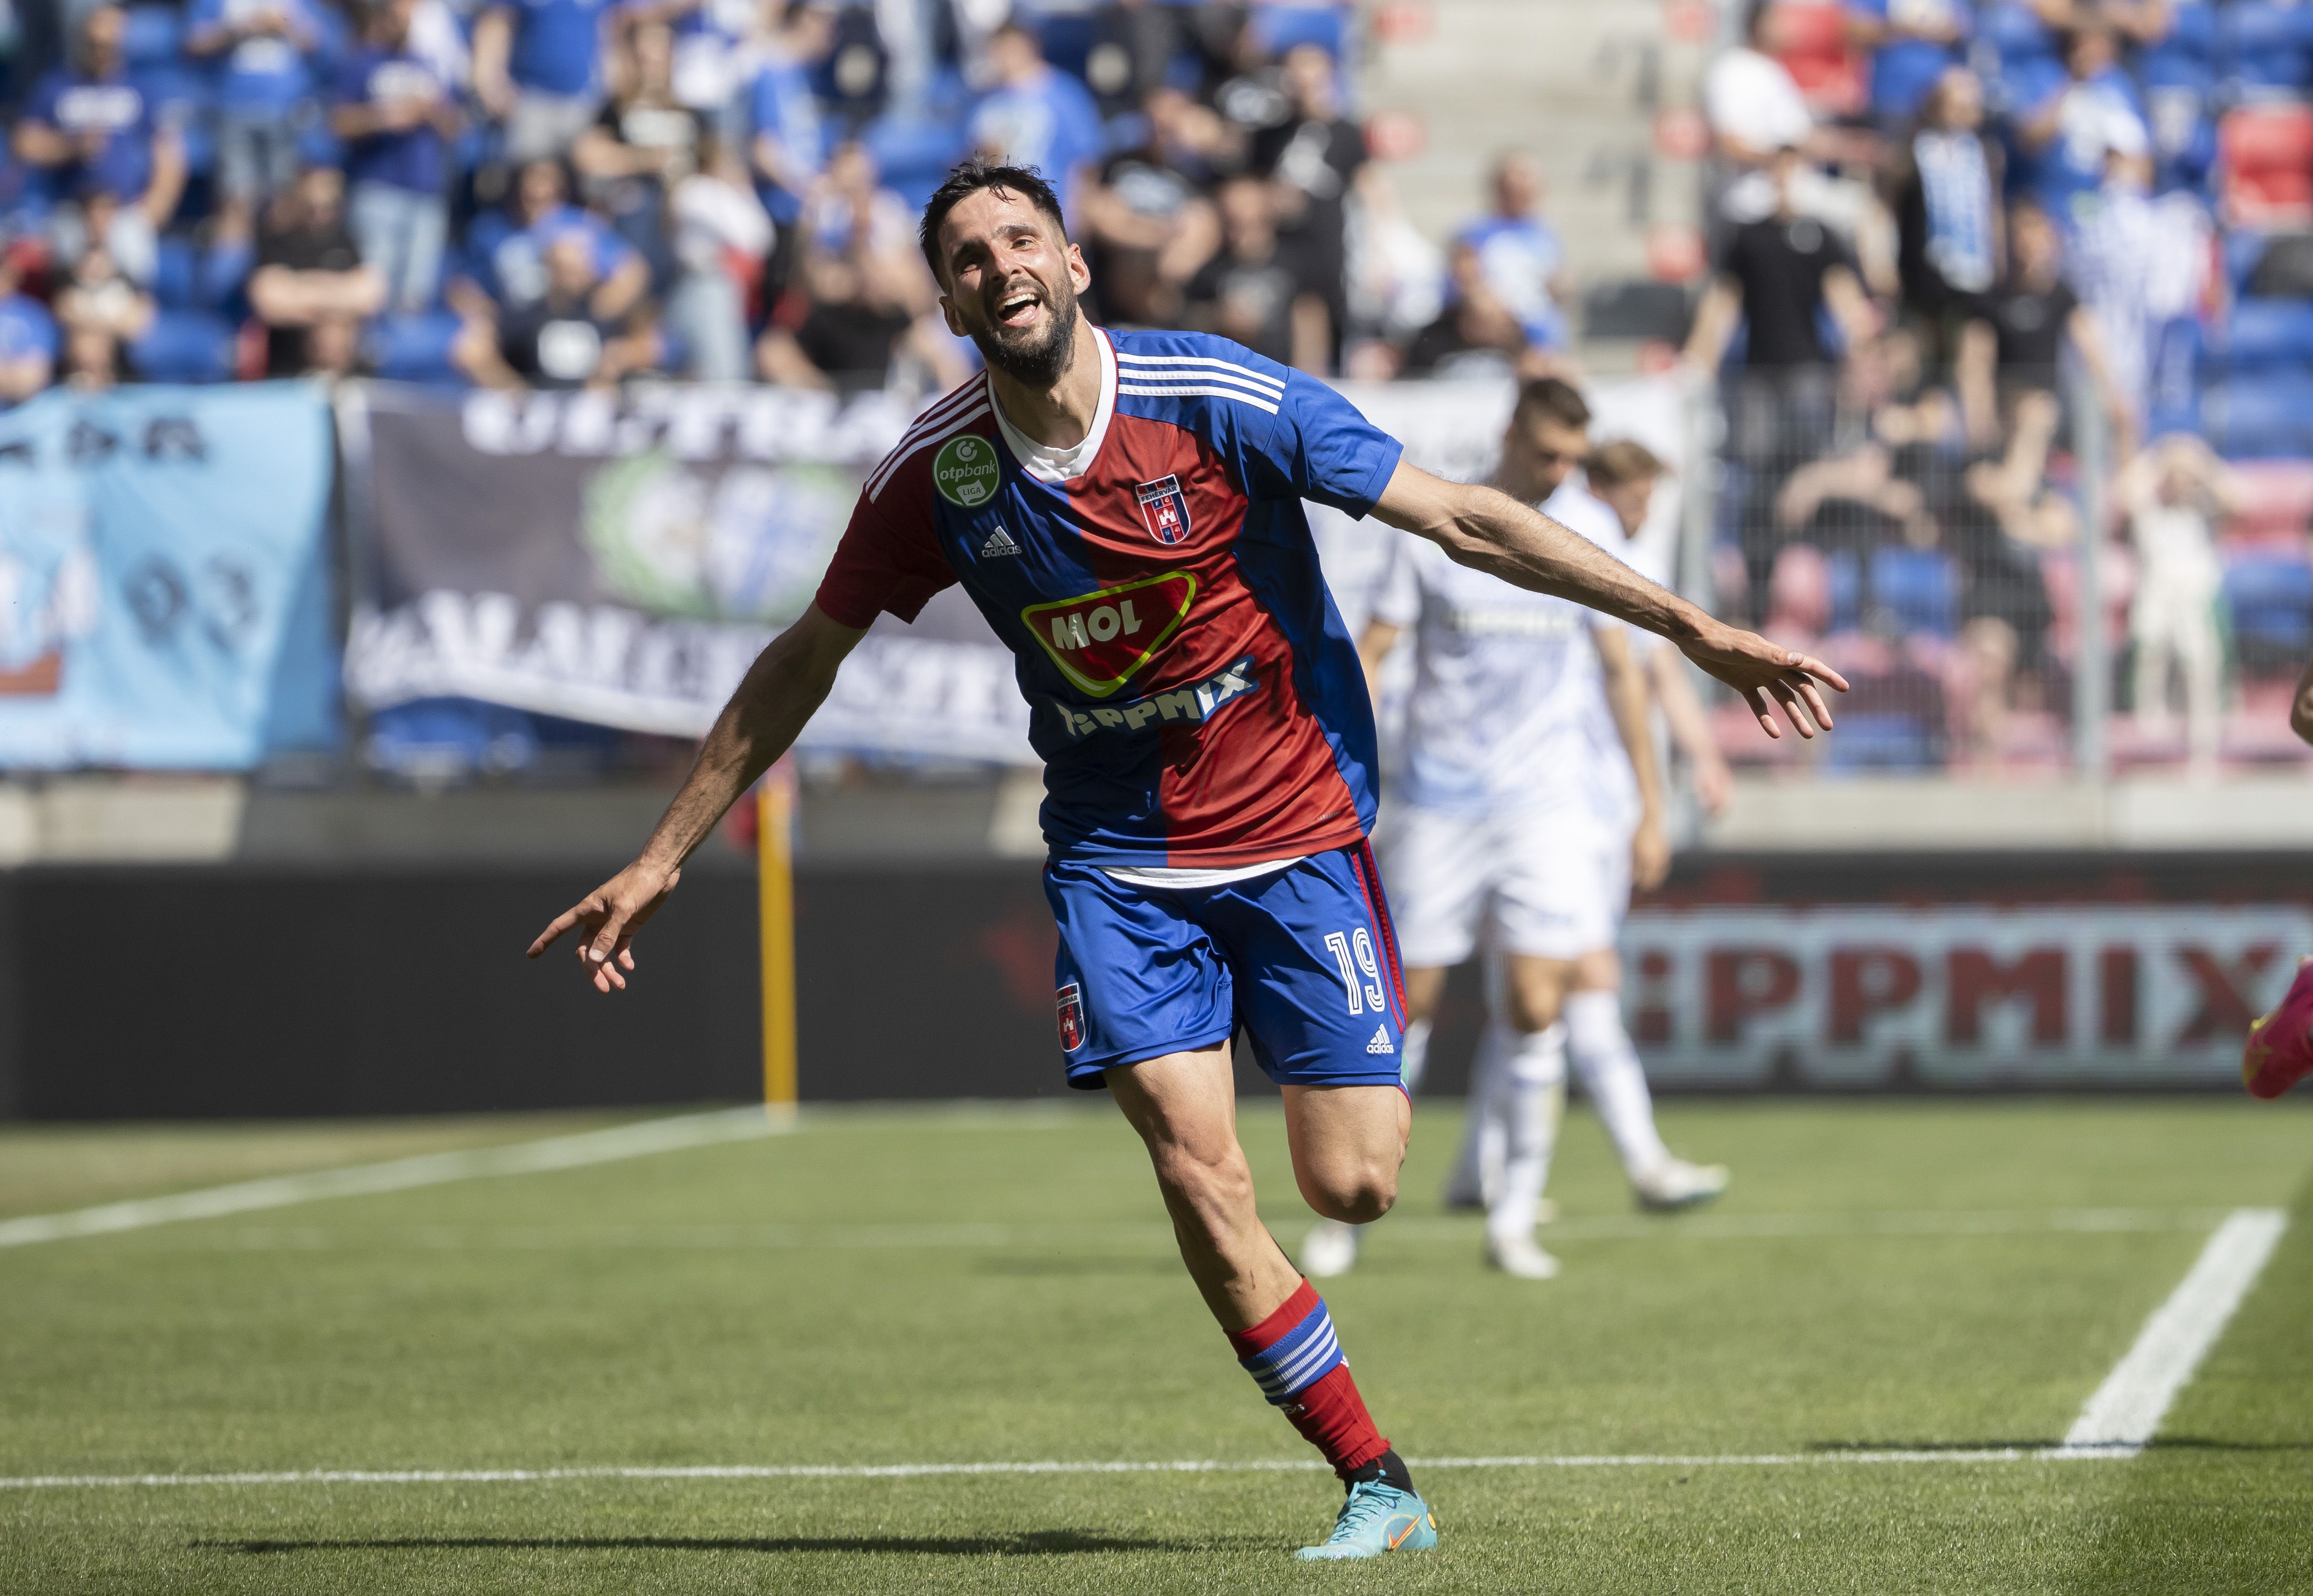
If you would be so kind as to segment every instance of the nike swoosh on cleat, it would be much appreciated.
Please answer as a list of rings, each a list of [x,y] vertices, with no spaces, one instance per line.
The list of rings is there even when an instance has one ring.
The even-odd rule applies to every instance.
[[[1385,1537],[1388,1549],[1394,1550],[1420,1527],[1420,1520],[1409,1518],[1406,1522],[1403,1532]]]

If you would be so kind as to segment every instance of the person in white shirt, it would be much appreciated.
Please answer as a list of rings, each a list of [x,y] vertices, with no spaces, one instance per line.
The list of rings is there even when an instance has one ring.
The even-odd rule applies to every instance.
[[[2238,508],[2241,492],[2238,476],[2197,437],[2177,433],[2161,438],[2142,451],[2120,474],[2116,494],[2128,515],[2139,567],[2129,625],[2134,650],[2133,696],[2135,719],[2150,738],[2165,739],[2175,725],[2168,686],[2172,664],[2184,687],[2185,744],[2194,774],[2214,774],[2221,736],[2224,648],[2217,613],[2223,574],[2212,528],[2212,519]]]
[[[1729,1177],[1723,1166],[1699,1166],[1672,1155],[1656,1128],[1647,1079],[1622,1018],[1617,936],[1628,905],[1628,877],[1602,882],[1612,931],[1577,959],[1564,1008],[1567,1047],[1579,1080],[1613,1142],[1636,1198],[1644,1208],[1675,1210],[1713,1200],[1726,1190]],[[1668,545],[1643,539],[1654,488],[1666,471],[1658,458],[1635,441],[1617,439],[1589,453],[1583,484],[1569,481],[1543,507],[1546,513],[1588,536],[1652,579],[1669,580]],[[1516,1048],[1497,958],[1488,970],[1489,1020],[1473,1071],[1473,1110],[1447,1196],[1448,1206],[1478,1207],[1503,1188],[1511,1105],[1499,1066]],[[1632,632],[1629,639],[1673,743],[1689,762],[1696,798],[1707,813],[1720,814],[1731,797],[1731,776],[1681,658]],[[1603,742],[1593,745],[1595,789],[1608,793],[1631,791],[1623,749]],[[1625,809],[1619,825],[1635,857],[1653,847],[1643,836],[1644,816],[1634,807]]]
[[[1486,1256],[1499,1268],[1526,1278],[1548,1278],[1558,1265],[1532,1238],[1565,1072],[1560,1010],[1581,956],[1613,939],[1611,910],[1632,874],[1651,886],[1667,860],[1645,684],[1623,628],[1553,596],[1522,591],[1406,542],[1397,547],[1359,645],[1370,677],[1403,631],[1412,630],[1415,654],[1402,772],[1376,842],[1395,910],[1409,1020],[1401,1054],[1409,1090],[1419,1080],[1447,971],[1476,952],[1482,928],[1502,954],[1509,1044],[1499,1072],[1507,1143],[1503,1178],[1488,1214]],[[1562,491],[1587,450],[1588,408],[1570,384],[1545,377],[1521,388],[1492,482],[1515,498],[1612,519],[1596,500],[1567,501]],[[1320,1224],[1305,1245],[1302,1264],[1311,1274],[1340,1274],[1355,1260],[1356,1231],[1344,1224]],[[1619,739],[1624,756],[1607,763],[1596,749]]]

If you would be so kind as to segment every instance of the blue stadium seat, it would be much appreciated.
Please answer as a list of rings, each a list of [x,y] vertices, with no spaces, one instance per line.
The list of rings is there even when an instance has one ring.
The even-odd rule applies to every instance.
[[[436,698],[414,701],[373,713],[365,753],[371,766],[423,783],[457,781],[482,772],[496,773],[524,769],[537,759],[538,738],[532,717],[524,712],[462,698]]]
[[[963,152],[963,128],[956,122],[915,119],[887,114],[870,122],[862,133],[862,143],[876,162],[885,184],[900,194],[913,207],[920,207]]]
[[[2244,652],[2267,659],[2300,660],[2313,645],[2313,568],[2300,555],[2253,551],[2237,555],[2227,562],[2222,588],[2231,613],[2235,642]]]
[[[2141,81],[2147,84],[2171,84],[2208,87],[2213,81],[2218,48],[2218,8],[2205,0],[2177,0],[2171,5],[2172,25],[2168,36],[2140,51],[2136,66]]]
[[[2313,10],[2276,0],[2234,0],[2226,9],[2221,35],[2220,72],[2225,85],[2237,92],[2279,91],[2293,93],[2308,86],[2308,57],[2313,49]]]
[[[1942,764],[1939,736],[1920,718],[1897,712],[1847,713],[1838,715],[1837,735],[1826,740],[1825,766],[1832,771],[1900,770],[1931,770]]]
[[[1082,79],[1086,75],[1087,58],[1097,37],[1097,18],[1089,12],[1056,12],[1043,13],[1033,22],[1045,60],[1052,66]]]
[[[1886,546],[1873,552],[1870,562],[1870,585],[1874,606],[1891,613],[1906,632],[1924,632],[1948,638],[1957,630],[1958,578],[1950,560],[1939,550]]]
[[[2210,441],[2227,457],[2313,457],[2313,377],[2296,373],[2240,374],[2203,392],[2201,416]]]
[[[124,14],[123,53],[127,63],[133,67],[175,62],[180,56],[185,30],[182,14],[176,7],[166,5],[137,5],[128,8]]]
[[[2223,358],[2233,371],[2257,371],[2313,369],[2313,305],[2293,300],[2248,299],[2238,303],[2229,322]]]
[[[462,325],[453,313],[437,311],[415,314],[379,316],[366,330],[367,351],[372,365],[380,377],[406,382],[434,384],[464,384],[468,379],[451,363],[451,350]]]
[[[1862,595],[1862,577],[1860,560],[1851,551],[1840,550],[1828,552],[1825,560],[1830,586],[1830,619],[1827,630],[1832,632],[1852,630],[1860,624]]]
[[[235,375],[236,336],[234,328],[221,317],[203,311],[160,310],[145,334],[128,346],[129,361],[136,372],[147,381],[200,384],[228,381]]]
[[[155,299],[163,309],[181,311],[198,308],[198,250],[189,238],[170,235],[158,240],[155,275],[152,287]]]
[[[1264,54],[1273,58],[1301,44],[1315,44],[1324,48],[1337,62],[1344,59],[1349,46],[1350,7],[1341,4],[1278,4],[1273,0],[1254,5],[1249,23],[1253,39]]]

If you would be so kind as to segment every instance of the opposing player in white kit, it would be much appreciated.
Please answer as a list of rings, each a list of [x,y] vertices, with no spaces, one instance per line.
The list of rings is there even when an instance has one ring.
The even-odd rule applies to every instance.
[[[1613,930],[1578,958],[1563,1008],[1566,1049],[1617,1151],[1636,1196],[1644,1207],[1672,1211],[1712,1200],[1725,1191],[1729,1177],[1724,1167],[1696,1165],[1672,1155],[1656,1129],[1646,1077],[1622,1019],[1617,935],[1628,902],[1629,880],[1601,879]],[[1566,481],[1547,502],[1547,512],[1652,578],[1668,579],[1668,561],[1640,541],[1663,463],[1640,445],[1626,440],[1605,444],[1587,455],[1584,482]],[[1473,1110],[1447,1198],[1452,1206],[1482,1206],[1500,1186],[1511,1137],[1514,1098],[1502,1070],[1517,1045],[1499,955],[1488,960],[1488,1022],[1473,1070]],[[1651,647],[1650,639],[1625,630],[1673,740],[1690,763],[1697,798],[1710,814],[1722,811],[1731,793],[1730,775],[1692,684],[1676,657]],[[1623,748],[1593,739],[1602,791],[1614,789],[1622,774]],[[1635,832],[1640,817],[1634,806],[1625,824]],[[1650,856],[1651,847],[1633,833],[1633,847]]]
[[[1395,548],[1360,648],[1371,675],[1403,628],[1415,629],[1414,675],[1397,798],[1376,839],[1397,912],[1409,1018],[1401,1055],[1409,1086],[1419,1078],[1446,972],[1473,954],[1482,924],[1505,953],[1509,1018],[1517,1036],[1502,1073],[1511,1102],[1511,1158],[1488,1225],[1488,1257],[1502,1269],[1528,1276],[1555,1272],[1531,1236],[1549,1142],[1546,1106],[1562,1081],[1563,1054],[1553,1029],[1576,958],[1611,935],[1599,877],[1620,877],[1625,843],[1614,826],[1634,783],[1647,822],[1640,829],[1641,870],[1658,874],[1666,852],[1644,687],[1621,629],[1561,598],[1512,588],[1494,578],[1430,560],[1408,542]],[[1522,388],[1506,434],[1494,485],[1530,503],[1552,497],[1585,453],[1587,409],[1569,384],[1547,378]],[[1322,1225],[1305,1251],[1305,1265],[1338,1273],[1354,1255],[1354,1232]],[[1619,735],[1630,745],[1617,791],[1593,791],[1591,741]]]

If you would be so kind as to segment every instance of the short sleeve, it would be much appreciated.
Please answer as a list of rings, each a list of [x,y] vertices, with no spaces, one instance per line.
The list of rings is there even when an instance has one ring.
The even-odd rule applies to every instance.
[[[1251,451],[1248,485],[1255,498],[1311,499],[1359,518],[1368,514],[1384,491],[1403,452],[1400,442],[1376,427],[1334,389],[1297,370],[1288,374],[1278,410],[1263,445]]]
[[[881,506],[863,490],[851,519],[817,591],[815,601],[822,612],[843,625],[864,630],[879,613],[889,612],[902,621],[912,622],[931,597],[957,580],[954,570],[937,546],[928,515],[909,517],[909,526],[896,525]],[[887,483],[886,500],[896,498],[903,485]]]
[[[1412,535],[1394,531],[1386,534],[1389,551],[1372,594],[1369,613],[1372,620],[1402,628],[1415,625],[1420,614],[1420,590]]]

